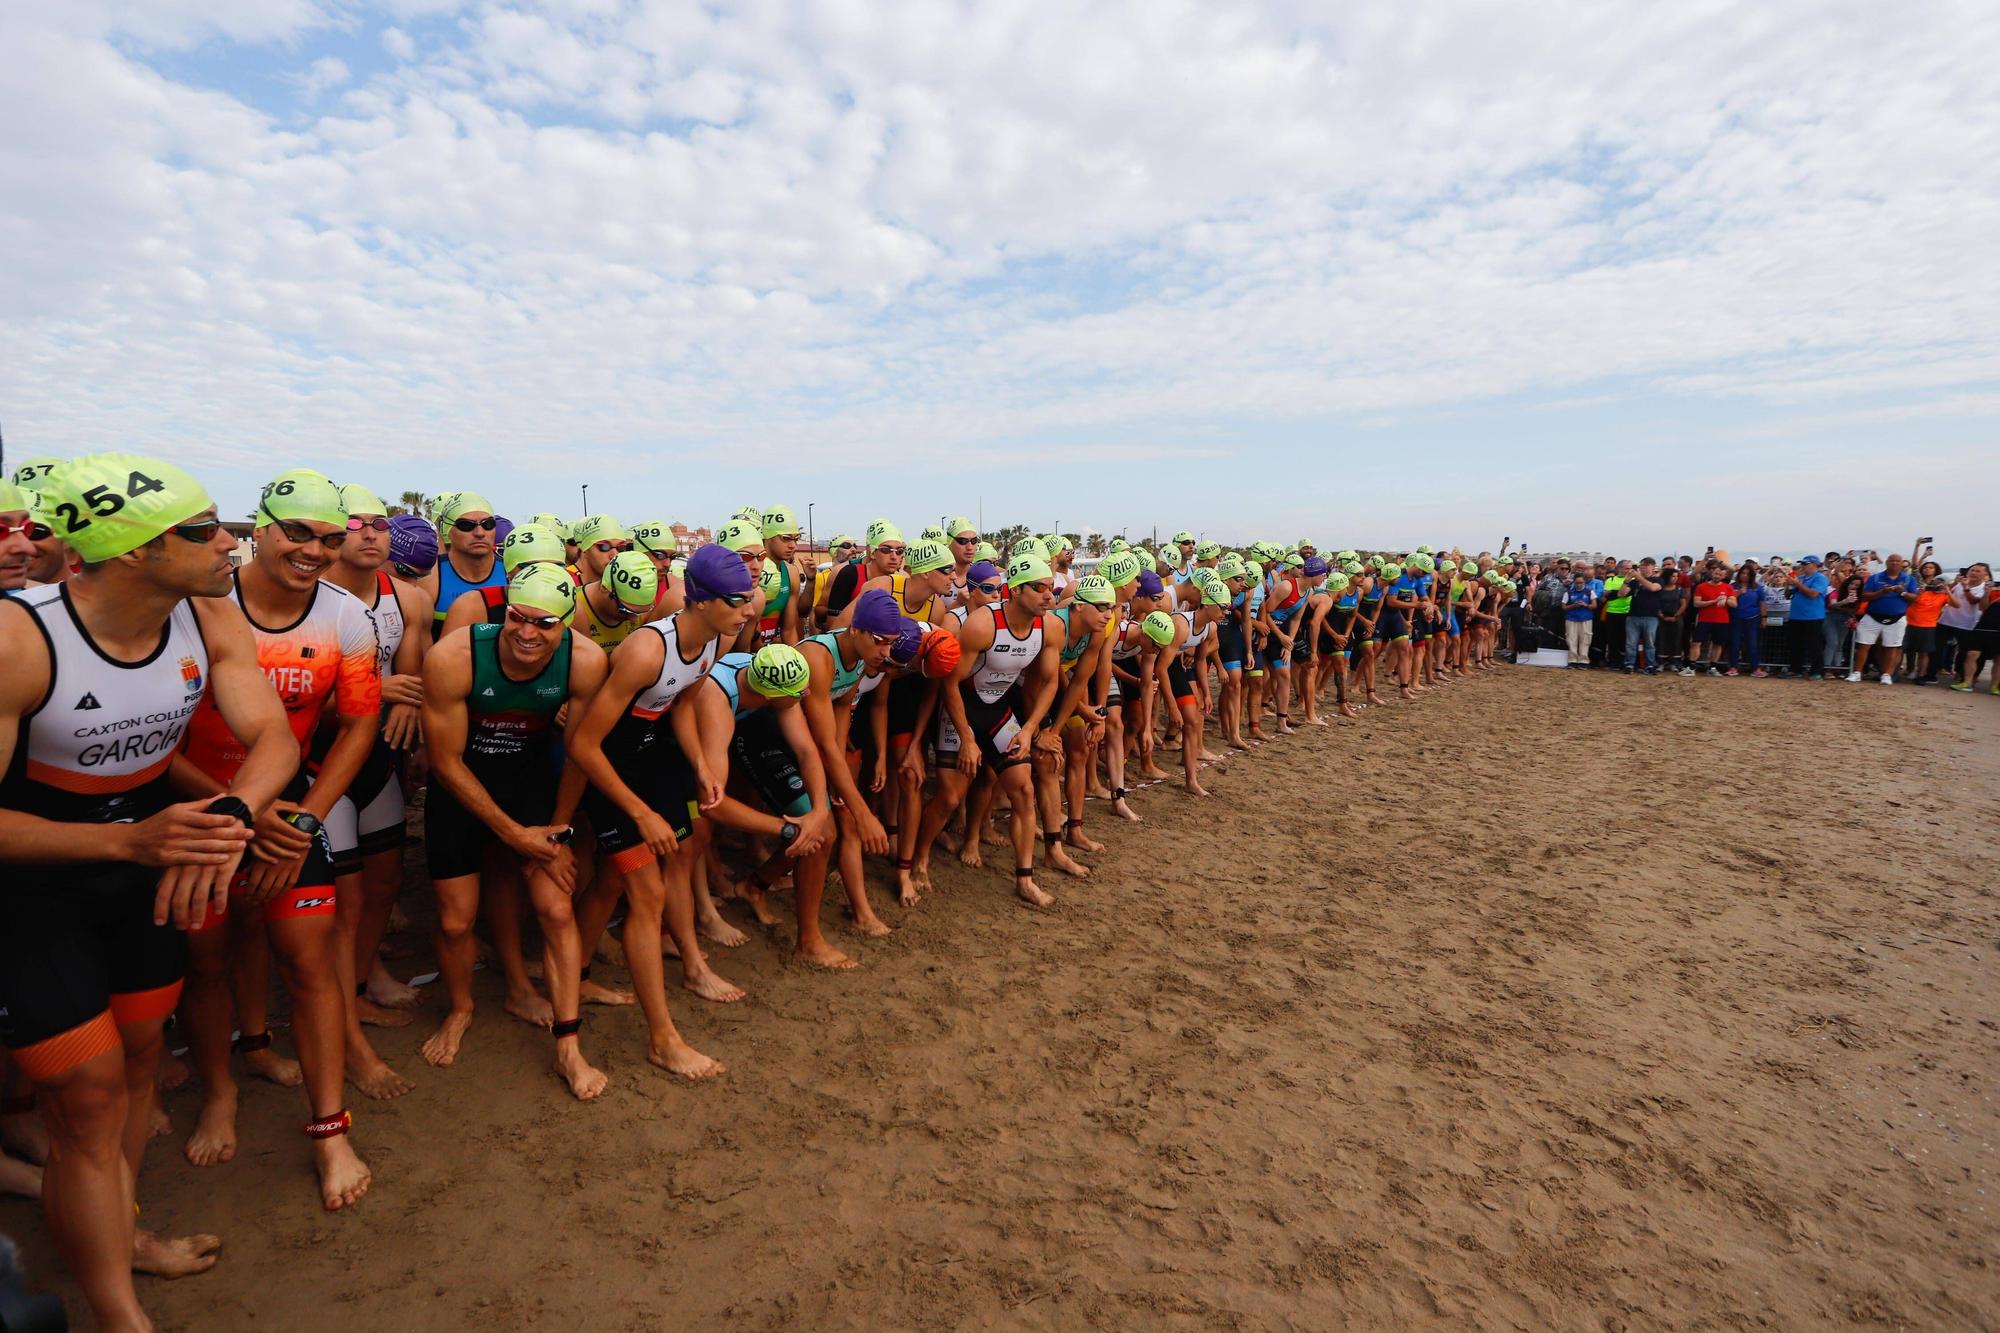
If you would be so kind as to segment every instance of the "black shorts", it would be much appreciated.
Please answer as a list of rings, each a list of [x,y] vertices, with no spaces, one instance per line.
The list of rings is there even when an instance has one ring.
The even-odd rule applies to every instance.
[[[1225,669],[1242,667],[1248,659],[1244,632],[1241,624],[1233,619],[1226,619],[1217,626],[1218,651],[1221,663]]]
[[[1166,661],[1167,670],[1166,674],[1169,697],[1177,703],[1195,698],[1195,691],[1187,668],[1179,656],[1171,656]]]
[[[887,682],[888,733],[893,750],[898,750],[913,737],[927,682],[918,676],[897,675]]]
[[[1294,665],[1310,662],[1313,655],[1315,633],[1308,630],[1301,617],[1294,632],[1295,636],[1290,656]]]
[[[966,681],[960,685],[962,705],[975,742],[983,758],[996,772],[1031,762],[1028,758],[1007,756],[1007,746],[1026,718],[1025,698],[1018,683],[1012,684],[998,700],[990,703],[983,700]],[[940,756],[959,754],[960,740],[953,727],[946,718],[940,728],[937,747]]]
[[[1935,654],[1937,643],[1937,628],[1933,626],[1907,626],[1904,650],[1909,653]]]
[[[623,771],[619,774],[634,793],[665,821],[677,839],[689,838],[700,815],[694,767],[671,737],[664,737],[645,752],[636,772]],[[592,786],[585,794],[583,805],[601,851],[612,868],[623,871],[652,860],[652,852],[640,834],[636,823],[620,808]]]
[[[1730,639],[1730,624],[1726,622],[1708,622],[1696,621],[1693,642],[1697,644],[1713,644],[1726,646]]]
[[[777,715],[765,709],[738,720],[730,749],[732,763],[736,765],[772,811],[790,818],[799,818],[811,812],[811,799],[792,748],[785,738]]]
[[[1385,608],[1381,614],[1374,637],[1379,641],[1390,642],[1410,637],[1410,631],[1407,619],[1402,611],[1392,608]]]
[[[1410,627],[1410,638],[1413,643],[1420,643],[1425,641],[1431,636],[1431,623],[1421,607],[1409,617]]]
[[[485,823],[463,807],[442,782],[434,780],[429,784],[425,812],[425,832],[427,867],[432,879],[449,879],[480,873],[488,844],[499,845],[496,835]],[[545,825],[552,818],[557,784],[548,764],[538,755],[527,762],[490,772],[472,769],[492,798],[509,817],[525,826]]]
[[[0,900],[7,927],[0,931],[0,1038],[29,1077],[44,1081],[118,1046],[116,1026],[164,1018],[177,1004],[184,972],[185,936],[177,927],[152,922],[159,869],[117,866],[90,873],[91,867],[54,867],[9,866]]]

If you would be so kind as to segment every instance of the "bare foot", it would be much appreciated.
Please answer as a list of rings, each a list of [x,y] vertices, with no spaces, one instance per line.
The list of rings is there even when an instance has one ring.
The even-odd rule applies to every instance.
[[[921,901],[921,892],[913,866],[910,870],[898,868],[897,875],[898,901],[900,906],[911,909]]]
[[[684,987],[702,998],[719,1003],[730,1003],[742,1000],[746,994],[744,990],[728,982],[711,969],[705,968],[699,971],[689,971],[684,978]]]
[[[586,978],[581,980],[579,994],[581,1002],[610,1006],[627,1006],[635,1003],[635,996],[629,991],[610,988],[590,979]]]
[[[169,1054],[162,1056],[158,1068],[158,1085],[162,1092],[174,1092],[185,1086],[193,1075],[188,1063],[180,1057]],[[8,1142],[10,1149],[13,1144],[5,1138],[8,1120],[0,1120],[0,1141]]]
[[[393,934],[409,931],[412,924],[408,915],[399,904],[392,904],[386,928],[386,933]]]
[[[49,1140],[46,1128],[35,1109],[24,1112],[0,1116],[0,1145],[8,1154],[37,1166],[45,1163],[48,1154]]]
[[[559,1047],[555,1061],[555,1070],[568,1086],[573,1095],[580,1101],[595,1100],[604,1090],[608,1083],[608,1077],[585,1060],[578,1049],[568,1048],[567,1042],[564,1047]]]
[[[510,995],[503,1005],[507,1013],[528,1024],[545,1029],[550,1028],[554,1024],[552,1002],[532,989],[520,995]]]
[[[1118,797],[1112,804],[1113,813],[1122,818],[1134,823],[1143,822],[1142,817],[1130,807],[1126,800]]]
[[[149,1126],[149,1139],[170,1136],[173,1132],[173,1126],[170,1115],[156,1102],[152,1108]]]
[[[237,1096],[233,1087],[222,1093],[211,1093],[205,1098],[195,1128],[184,1145],[184,1154],[193,1165],[206,1167],[226,1163],[234,1157],[237,1148],[236,1125]]]
[[[372,970],[366,986],[365,997],[374,1004],[385,1009],[408,1009],[418,1007],[422,1001],[421,992],[399,980],[389,973],[378,960]]]
[[[697,928],[702,937],[721,947],[736,948],[746,943],[749,937],[717,913],[697,919]]]
[[[770,907],[768,894],[758,889],[746,888],[745,899],[749,904],[759,925],[768,928],[780,925],[780,918]]]
[[[377,1004],[365,995],[356,996],[356,1017],[363,1024],[384,1028],[398,1028],[410,1025],[415,1017],[407,1008],[401,1009],[386,1008]]]
[[[448,1067],[454,1062],[472,1018],[472,1011],[449,1012],[434,1033],[423,1045],[421,1052],[427,1062],[436,1067]]]
[[[1089,852],[1101,852],[1105,845],[1088,837],[1079,826],[1072,825],[1065,836],[1065,842],[1070,846]]]
[[[1061,843],[1048,846],[1046,854],[1049,865],[1069,875],[1079,878],[1088,878],[1091,873],[1090,868],[1076,861],[1068,855]]]
[[[691,1081],[702,1081],[726,1072],[723,1064],[699,1052],[676,1035],[670,1038],[664,1046],[656,1042],[649,1046],[648,1059],[654,1065]]]
[[[960,848],[957,854],[958,861],[966,867],[976,869],[981,867],[983,863],[980,851],[979,841],[967,840]]]
[[[197,1234],[184,1237],[164,1238],[144,1229],[135,1230],[132,1263],[133,1272],[171,1279],[205,1272],[216,1263],[221,1243],[219,1238],[211,1234]]]
[[[361,1053],[350,1047],[348,1053],[346,1077],[351,1084],[372,1100],[387,1100],[402,1096],[413,1089],[414,1084],[402,1077],[373,1052]]]
[[[961,840],[958,834],[952,830],[948,828],[940,830],[937,841],[948,851],[955,853],[959,850]]]
[[[271,1048],[242,1053],[239,1058],[244,1072],[262,1078],[281,1087],[296,1087],[302,1082],[303,1076],[301,1068],[297,1061],[280,1055]]]
[[[42,1166],[8,1156],[0,1156],[0,1193],[36,1200],[41,1199],[43,1171]]]
[[[1190,794],[1199,797],[1208,797],[1209,793],[1194,779],[1189,779],[1184,782],[1184,790]]]
[[[1040,889],[1031,878],[1016,876],[1016,890],[1018,898],[1028,906],[1038,909],[1045,909],[1054,905],[1055,899]]]
[[[980,841],[984,846],[1001,847],[1009,845],[1009,839],[1002,835],[990,822],[982,829]]]
[[[1249,750],[1250,746],[1239,737],[1231,737],[1227,739],[1230,748],[1243,751]]]
[[[354,1205],[366,1193],[372,1180],[372,1172],[354,1151],[347,1135],[342,1134],[315,1141],[314,1147],[323,1205],[329,1212]]]
[[[892,928],[871,912],[865,916],[853,918],[853,925],[856,930],[869,937],[881,937],[892,933]]]
[[[1326,726],[1329,725],[1326,719],[1316,716],[1306,719],[1310,725]]]
[[[793,955],[794,959],[809,965],[830,970],[847,970],[857,968],[858,963],[822,939],[819,943],[811,948],[795,948]]]

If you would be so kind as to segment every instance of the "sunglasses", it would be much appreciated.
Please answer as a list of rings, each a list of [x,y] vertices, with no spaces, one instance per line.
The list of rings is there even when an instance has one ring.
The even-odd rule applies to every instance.
[[[268,507],[260,506],[262,511],[280,530],[288,542],[303,546],[318,541],[326,551],[337,551],[344,543],[347,535],[345,531],[322,534],[314,533],[310,527],[303,523],[280,519],[269,511]]]
[[[217,533],[222,527],[222,521],[218,519],[211,519],[177,525],[167,530],[184,541],[196,544],[205,544],[213,541]]]
[[[889,546],[886,545],[875,548],[878,553],[888,555],[904,555],[906,549],[903,545]]]
[[[468,518],[458,518],[453,525],[457,531],[468,533],[477,530],[493,531],[497,525],[497,519],[491,516],[481,520],[475,520]]]
[[[878,646],[891,647],[899,641],[901,636],[897,633],[885,634],[871,634],[869,636]]]
[[[606,553],[630,551],[633,547],[630,541],[607,541],[593,542],[593,549],[602,554]]]
[[[378,516],[372,518],[350,517],[347,523],[347,531],[358,532],[371,530],[380,533],[387,533],[392,527],[387,517]]]
[[[749,593],[741,594],[713,594],[716,600],[720,600],[727,606],[734,608],[739,608],[748,603],[755,594]]]
[[[799,540],[799,534],[795,532],[793,533],[787,533],[773,534],[763,539],[768,542],[773,540],[782,541],[795,542]]]
[[[983,594],[991,596],[999,594],[1002,590],[1004,585],[997,582],[984,582],[971,585]]]
[[[960,536],[952,538],[953,544],[958,544],[976,546],[979,540],[976,534],[972,535]]]
[[[53,529],[45,524],[33,520],[21,525],[0,522],[0,541],[6,541],[17,533],[23,533],[31,543],[46,540],[53,535]]]
[[[509,606],[506,613],[509,621],[543,630],[550,630],[560,627],[564,622],[563,617],[552,615],[537,616],[526,614],[516,608]]]

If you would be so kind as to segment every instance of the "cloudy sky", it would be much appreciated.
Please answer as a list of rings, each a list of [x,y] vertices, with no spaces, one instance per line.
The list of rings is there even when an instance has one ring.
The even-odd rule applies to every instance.
[[[2000,459],[2000,15],[1993,3],[1179,3],[722,4],[417,0],[72,0],[0,6],[0,415],[10,457],[124,447],[181,459],[234,511],[277,466],[306,464],[383,491],[482,488],[503,512],[596,510],[705,523],[746,502],[814,503],[818,533],[982,509],[988,523],[1326,538],[1366,546],[1438,541],[1620,548],[1903,545],[1923,531],[1951,558],[1988,554]]]

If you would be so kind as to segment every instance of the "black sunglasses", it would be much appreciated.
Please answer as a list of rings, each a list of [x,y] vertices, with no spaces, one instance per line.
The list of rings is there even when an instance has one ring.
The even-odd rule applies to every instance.
[[[632,543],[628,541],[621,542],[613,541],[598,541],[593,544],[593,548],[600,553],[623,552],[632,550]]]
[[[977,534],[973,535],[965,535],[952,538],[953,544],[977,545],[978,539]]]
[[[259,506],[266,517],[279,528],[287,540],[298,545],[306,545],[318,541],[326,551],[337,551],[344,543],[347,535],[345,531],[322,534],[315,533],[304,523],[280,519],[264,506]]]
[[[525,613],[516,608],[509,606],[506,613],[510,620],[539,629],[546,630],[554,629],[564,624],[563,617],[552,615],[533,616]]]
[[[167,530],[184,541],[196,544],[205,544],[213,541],[218,531],[222,526],[222,521],[218,519],[205,520],[180,524]]]
[[[372,518],[350,517],[347,523],[347,531],[356,532],[371,530],[380,533],[387,533],[392,527],[387,517],[377,516]]]
[[[481,520],[475,520],[468,518],[458,518],[453,525],[455,529],[461,532],[471,532],[477,530],[493,531],[497,525],[497,519],[491,516]]]

